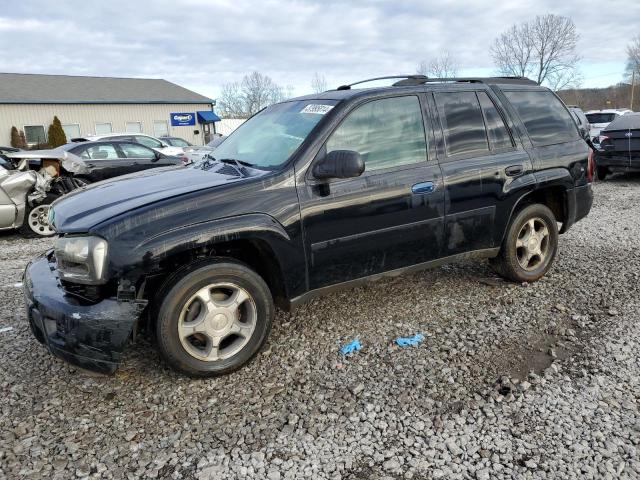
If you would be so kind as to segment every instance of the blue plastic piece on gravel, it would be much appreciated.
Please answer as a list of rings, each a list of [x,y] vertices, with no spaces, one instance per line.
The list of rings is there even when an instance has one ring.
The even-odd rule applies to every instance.
[[[400,337],[395,340],[396,344],[401,347],[418,346],[424,339],[424,335],[419,333],[411,337]]]
[[[340,350],[343,355],[348,355],[358,351],[361,350],[362,346],[359,340],[356,339],[344,346]]]

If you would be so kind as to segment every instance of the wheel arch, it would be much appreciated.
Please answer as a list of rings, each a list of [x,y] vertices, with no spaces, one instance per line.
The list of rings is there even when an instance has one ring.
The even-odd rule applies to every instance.
[[[549,182],[539,186],[535,189],[526,193],[519,197],[512,207],[506,227],[502,234],[502,241],[513,219],[517,215],[519,211],[529,205],[538,203],[547,206],[553,213],[557,221],[563,224],[558,233],[564,233],[570,225],[571,220],[570,189],[568,189],[565,182]]]
[[[143,296],[147,298],[162,290],[163,286],[175,278],[177,274],[195,263],[206,263],[225,258],[237,261],[255,270],[267,284],[277,305],[286,307],[290,292],[283,273],[286,267],[286,256],[290,255],[291,239],[282,226],[270,216],[262,214],[251,214],[236,217],[207,222],[167,232],[153,238],[146,240],[136,247],[146,264],[144,270],[154,272],[145,276]]]

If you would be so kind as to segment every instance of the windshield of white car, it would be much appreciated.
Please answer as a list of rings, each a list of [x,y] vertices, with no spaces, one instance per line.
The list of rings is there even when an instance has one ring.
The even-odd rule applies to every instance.
[[[187,147],[192,146],[192,144],[180,138],[176,138],[166,137],[160,139],[163,140],[167,143],[172,146],[181,147]]]
[[[248,120],[239,127],[218,146],[212,154],[218,159],[233,159],[243,164],[260,169],[276,169],[285,163],[298,148],[318,123],[333,107],[338,102],[329,100],[306,100],[285,102],[268,107]]]

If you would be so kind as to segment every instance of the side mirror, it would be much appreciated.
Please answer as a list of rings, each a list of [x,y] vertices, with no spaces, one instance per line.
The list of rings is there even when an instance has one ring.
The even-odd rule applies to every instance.
[[[163,155],[162,153],[157,151],[153,153],[155,153],[155,158],[151,161],[154,162],[155,162],[159,160],[164,157],[164,153]]]
[[[314,165],[313,172],[314,177],[319,179],[340,178],[354,178],[360,176],[365,170],[365,165],[361,156],[358,152],[347,150],[336,150],[330,152],[323,158]]]

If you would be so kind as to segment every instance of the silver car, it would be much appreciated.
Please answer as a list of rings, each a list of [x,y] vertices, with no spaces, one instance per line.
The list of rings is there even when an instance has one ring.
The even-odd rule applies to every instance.
[[[3,161],[0,164],[0,230],[18,229],[22,233],[28,236],[38,235],[43,236],[53,235],[54,231],[50,227],[47,219],[48,215],[50,199],[48,195],[53,178],[47,170],[40,172],[28,170],[26,161],[21,162],[20,166],[16,170],[9,162]]]

